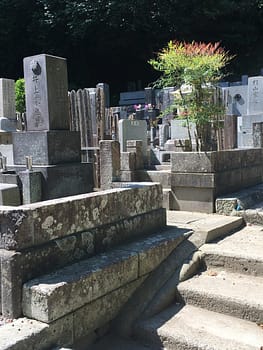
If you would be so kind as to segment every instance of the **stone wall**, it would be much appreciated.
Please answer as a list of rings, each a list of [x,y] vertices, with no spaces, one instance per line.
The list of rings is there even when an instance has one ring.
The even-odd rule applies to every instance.
[[[176,209],[204,212],[214,212],[215,200],[217,196],[233,192],[261,183],[263,175],[263,149],[258,148],[256,149],[248,149],[242,150],[238,149],[213,152],[189,152],[175,153],[171,155],[172,169],[172,189],[175,195],[176,201]]]
[[[1,268],[0,272],[1,284],[1,313],[8,317],[17,317],[22,314],[21,303],[22,284],[32,279],[70,264],[99,254],[118,244],[128,241],[132,237],[147,234],[166,225],[165,211],[162,207],[162,191],[160,185],[147,183],[133,186],[133,188],[127,188],[115,189],[52,200],[16,207],[0,207],[0,248]]]

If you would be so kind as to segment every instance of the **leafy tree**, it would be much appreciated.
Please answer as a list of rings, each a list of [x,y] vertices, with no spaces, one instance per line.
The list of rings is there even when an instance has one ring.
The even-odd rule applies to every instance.
[[[25,111],[25,81],[22,77],[15,82],[15,97],[16,111],[20,113],[24,113]]]
[[[149,61],[153,68],[163,73],[155,84],[158,86],[178,86],[180,97],[175,99],[175,104],[189,125],[189,121],[195,122],[197,133],[196,137],[197,145],[197,150],[209,150],[209,123],[214,117],[223,112],[223,108],[215,98],[216,89],[216,85],[222,78],[222,70],[233,57],[221,47],[219,42],[214,44],[208,43],[209,44],[193,42],[189,43],[174,41],[170,41],[167,46],[158,53],[157,58]],[[183,89],[186,85],[190,88],[188,93],[183,93]]]

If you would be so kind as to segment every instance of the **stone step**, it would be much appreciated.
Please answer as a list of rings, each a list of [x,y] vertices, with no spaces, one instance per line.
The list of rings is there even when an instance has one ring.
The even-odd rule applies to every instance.
[[[205,244],[200,249],[202,253],[202,258],[208,268],[212,268],[215,267],[234,272],[238,272],[246,274],[250,274],[256,276],[263,276],[263,254],[262,256],[263,248],[263,229],[258,226],[247,226],[242,229],[216,243]]]
[[[243,274],[227,272],[219,269],[209,269],[204,272],[186,281],[182,282],[178,285],[178,290],[184,302],[185,303],[208,309],[209,310],[227,314],[254,322],[263,323],[263,277],[248,276]]]
[[[193,232],[174,227],[126,245],[120,246],[107,252],[60,269],[55,272],[27,282],[23,287],[23,294],[22,303],[24,316],[48,323],[52,322],[83,307],[88,304],[126,285],[131,282],[139,279],[148,274],[153,270],[185,239]]]
[[[261,327],[254,323],[200,308],[189,305],[182,307],[178,306],[171,307],[150,319],[139,322],[135,329],[135,336],[143,343],[148,345],[151,350],[163,349],[170,350],[260,350],[263,343],[263,331]]]
[[[205,237],[205,242],[210,242],[241,228],[244,224],[244,220],[240,217],[222,216],[224,215],[210,214],[201,213],[182,211],[167,211],[167,223],[170,225],[175,225],[178,227],[182,227],[192,229],[195,233]]]
[[[162,187],[165,188],[171,188],[171,170],[163,169],[165,170],[137,170],[136,173],[136,177],[137,181],[149,181],[154,182],[161,183]]]

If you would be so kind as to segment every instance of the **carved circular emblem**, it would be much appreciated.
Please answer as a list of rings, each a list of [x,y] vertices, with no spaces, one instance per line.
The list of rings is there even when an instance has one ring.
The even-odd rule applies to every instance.
[[[40,75],[41,73],[41,67],[38,61],[34,60],[33,59],[30,63],[30,67],[34,74],[36,75]]]

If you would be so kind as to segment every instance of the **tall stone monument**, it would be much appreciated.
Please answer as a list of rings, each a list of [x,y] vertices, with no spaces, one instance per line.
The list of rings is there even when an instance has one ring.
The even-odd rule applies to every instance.
[[[44,54],[28,57],[24,59],[24,67],[26,99],[27,131],[21,132],[13,133],[14,157],[14,165],[19,169],[26,165],[26,157],[32,157],[32,171],[36,171],[41,173],[41,179],[42,200],[55,198],[83,193],[92,191],[93,185],[92,165],[88,163],[81,163],[81,157],[80,136],[79,132],[70,130],[68,99],[67,66],[66,59]]]
[[[14,80],[1,78],[0,81],[0,156],[6,157],[8,164],[13,164],[13,155],[12,136],[12,132],[16,131],[17,124],[15,106],[15,85]]]
[[[238,135],[238,146],[242,148],[249,148],[253,147],[253,123],[258,123],[263,122],[263,77],[261,76],[248,77],[247,105],[247,114],[242,116],[240,128],[241,129]]]

